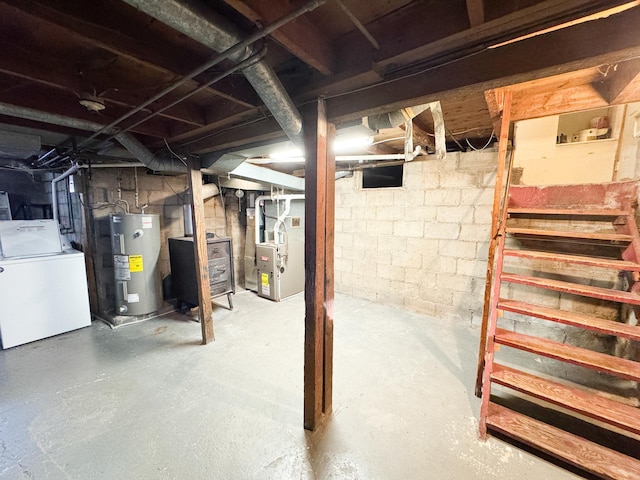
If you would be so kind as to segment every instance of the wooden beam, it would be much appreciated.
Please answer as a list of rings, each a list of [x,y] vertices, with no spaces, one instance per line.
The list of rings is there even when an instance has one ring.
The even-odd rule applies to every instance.
[[[640,24],[640,7],[616,15],[530,38],[493,49],[487,49],[477,54],[443,65],[436,69],[427,69],[419,75],[403,77],[335,98],[328,99],[327,105],[330,121],[339,122],[375,113],[381,113],[393,109],[442,99],[446,95],[462,95],[470,91],[481,91],[591,67],[609,62],[614,63],[630,59],[640,55],[640,46],[635,26]],[[573,45],[577,48],[557,48],[558,45]],[[533,55],[532,52],[545,52],[545,55]],[[598,42],[592,43],[592,38],[598,38]]]
[[[481,324],[475,393],[478,398],[482,396],[483,373],[484,373],[489,315],[493,282],[494,263],[497,243],[500,231],[504,232],[504,222],[506,218],[508,192],[509,188],[509,176],[508,174],[506,186],[503,186],[505,170],[510,171],[510,166],[506,169],[507,159],[507,147],[509,138],[510,114],[512,95],[511,91],[505,90],[502,99],[498,101],[502,106],[497,169],[493,203],[492,216],[491,236],[489,240],[489,246],[485,285],[483,313]],[[504,220],[500,225],[500,219]]]
[[[66,34],[127,59],[138,62],[149,68],[161,73],[182,76],[208,59],[206,55],[185,55],[185,49],[172,45],[151,29],[147,29],[143,36],[134,28],[139,28],[139,24],[131,27],[135,22],[122,22],[120,18],[114,16],[112,11],[102,12],[101,1],[84,8],[94,11],[93,16],[97,18],[92,21],[83,18],[83,13],[78,13],[78,5],[62,0],[53,0],[41,3],[36,0],[4,0],[7,4],[36,18],[64,29]],[[253,90],[246,81],[244,86],[238,85],[238,79],[234,79],[233,84],[225,80],[206,90],[212,94],[220,96],[249,108],[261,103]],[[129,15],[144,15],[131,7],[123,6]],[[197,87],[198,83],[194,81],[190,86]],[[162,44],[162,49],[156,46]]]
[[[199,159],[189,155],[187,159],[189,186],[191,193],[194,236],[194,255],[196,272],[198,272],[197,278],[200,322],[202,334],[202,345],[207,344],[214,340],[214,332],[210,286],[209,279],[209,267],[207,249],[205,215],[202,188],[202,176]]]
[[[329,42],[322,32],[311,20],[303,16],[273,32],[270,36],[291,53],[324,75],[331,75],[335,68],[335,58]],[[271,0],[267,2],[260,0],[225,0],[225,2],[254,23],[270,24],[293,11],[292,4],[289,0]]]
[[[484,0],[466,0],[467,12],[469,20],[471,27],[476,27],[484,23]]]
[[[333,326],[333,252],[334,184],[335,161],[327,147],[330,138],[334,131],[327,123],[324,100],[319,99],[317,103],[308,106],[304,112],[304,134],[306,165],[305,180],[305,353],[304,376],[304,428],[314,431],[331,412],[332,378]]]
[[[633,102],[639,99],[638,91],[640,90],[640,59],[633,59],[628,61],[605,67],[604,72],[605,77],[602,80],[593,82],[592,86],[608,104],[620,104]]]
[[[500,138],[501,133],[502,122],[501,115],[503,107],[504,89],[500,88],[486,91],[484,94],[496,137]]]
[[[426,63],[430,60],[435,60],[439,63],[449,55],[459,52],[476,52],[490,45],[515,39],[558,24],[560,19],[567,22],[620,5],[628,3],[628,0],[605,1],[581,0],[567,0],[560,2],[556,0],[546,0],[526,8],[520,9],[512,13],[478,25],[472,28],[447,35],[441,35],[435,39],[412,48],[399,42],[395,42],[395,53],[376,59],[375,65],[377,70],[387,72],[392,69],[418,61]]]
[[[72,92],[77,95],[90,91],[90,82],[82,78],[67,67],[62,59],[46,58],[33,54],[26,56],[21,52],[6,43],[3,48],[0,66],[0,73],[32,83],[54,89]],[[184,102],[159,114],[158,117],[181,122],[190,127],[203,125],[205,120],[202,112],[199,107],[188,102]],[[142,103],[144,97],[136,96],[120,91],[109,91],[102,96],[108,109],[111,105],[131,109]],[[146,114],[150,113],[152,109],[146,108],[141,111]],[[121,85],[121,81],[111,79],[115,83]],[[57,91],[50,94],[57,95]]]
[[[335,157],[329,147],[326,151],[327,158],[326,165],[326,190],[325,231],[325,254],[324,271],[325,283],[324,306],[325,311],[324,322],[324,348],[323,353],[324,357],[323,392],[323,412],[326,416],[332,412],[333,363],[334,301],[334,264],[335,212],[335,172],[336,168]],[[327,145],[332,144],[336,133],[335,124],[327,123]]]

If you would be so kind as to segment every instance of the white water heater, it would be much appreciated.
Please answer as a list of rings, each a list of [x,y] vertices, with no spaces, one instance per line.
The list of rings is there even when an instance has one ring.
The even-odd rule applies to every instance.
[[[115,285],[115,311],[117,315],[144,315],[157,311],[160,306],[158,262],[160,247],[160,233],[159,216],[151,214],[111,214],[110,219],[110,225]]]

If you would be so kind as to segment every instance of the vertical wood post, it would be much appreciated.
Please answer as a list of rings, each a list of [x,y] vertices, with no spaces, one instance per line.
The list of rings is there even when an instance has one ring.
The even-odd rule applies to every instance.
[[[304,376],[304,427],[309,430],[317,429],[324,416],[331,412],[333,339],[333,250],[335,173],[335,160],[328,150],[328,142],[335,130],[326,121],[325,102],[321,99],[304,111],[304,134],[306,166],[305,181],[305,353]]]
[[[505,167],[507,156],[507,146],[509,133],[512,92],[507,90],[504,94],[501,112],[501,122],[499,132],[499,146],[496,179],[493,204],[491,234],[488,255],[482,320],[481,324],[475,393],[478,398],[482,395],[483,374],[485,365],[485,357],[487,341],[487,334],[491,295],[495,254],[499,231],[499,224]],[[508,183],[507,185],[502,208],[506,210],[508,199]]]
[[[206,230],[202,186],[202,174],[200,170],[200,164],[199,160],[189,155],[187,160],[189,183],[191,194],[194,237],[194,257],[196,265],[199,307],[199,315],[202,333],[202,344],[207,344],[214,340],[214,334],[209,277],[209,272],[206,237]]]

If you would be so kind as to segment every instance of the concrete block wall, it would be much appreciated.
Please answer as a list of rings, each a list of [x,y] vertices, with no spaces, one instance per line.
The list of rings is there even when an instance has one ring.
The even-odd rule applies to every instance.
[[[403,188],[362,189],[360,172],[336,182],[336,202],[335,263],[336,291],[378,302],[383,302],[434,316],[479,324],[482,314],[497,155],[494,151],[450,153],[441,161],[430,155],[423,160],[405,163]],[[550,307],[585,312],[611,319],[618,319],[618,306],[606,302],[561,295],[555,292],[508,284],[504,284],[501,293],[503,297],[524,300]],[[616,272],[596,271],[591,268],[569,268],[565,265],[542,262],[513,262],[507,258],[507,270],[526,275],[545,275],[555,278],[612,288],[619,282]],[[536,328],[542,323],[557,329],[561,338],[566,327],[506,312],[501,322],[519,323],[519,329]],[[512,245],[518,240],[508,239]]]
[[[379,302],[384,302],[427,314],[469,322],[481,317],[497,155],[495,151],[450,153],[440,161],[431,156],[404,165],[403,188],[362,189],[361,173],[336,181],[336,230],[335,235],[336,257],[335,261],[336,291]]]

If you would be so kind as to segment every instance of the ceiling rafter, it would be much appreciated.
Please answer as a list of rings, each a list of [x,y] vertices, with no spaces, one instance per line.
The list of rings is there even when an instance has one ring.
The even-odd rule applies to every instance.
[[[640,93],[638,90],[637,81],[640,80],[640,59],[634,59],[614,65],[607,66],[603,73],[604,77],[600,80],[592,82],[593,87],[607,103],[612,104],[630,103],[635,98],[637,99]]]
[[[470,88],[479,91],[595,66],[605,63],[615,63],[640,56],[640,50],[635,25],[640,24],[640,7],[613,16],[527,39],[495,49],[490,49],[445,65],[414,75],[403,77],[327,100],[329,115],[332,121],[342,121],[375,113],[380,113],[409,104],[425,103],[462,93]],[[571,49],[559,49],[557,45],[570,45],[583,46]],[[545,52],[545,55],[532,56],[530,52]],[[599,38],[598,43],[588,42],[591,38]]]
[[[484,0],[466,0],[467,12],[469,19],[471,27],[476,27],[481,24],[485,22],[484,9]]]
[[[146,67],[164,74],[170,74],[178,77],[186,74],[196,65],[204,62],[206,58],[196,58],[194,66],[185,60],[190,56],[166,44],[160,49],[150,46],[136,38],[135,31],[130,35],[117,32],[77,16],[72,13],[55,9],[32,0],[4,0],[5,3],[34,17],[63,28],[71,35],[75,36],[100,48],[127,59],[141,63]],[[230,86],[225,90],[222,81],[217,88],[210,87],[206,90],[211,94],[219,96],[244,106],[250,108],[260,103],[255,93],[248,85],[242,89],[235,86]],[[190,86],[195,89],[200,84],[194,80]],[[69,8],[74,7],[71,3]]]
[[[568,0],[561,2],[554,0],[547,0],[484,23],[470,29],[460,28],[453,32],[442,31],[436,38],[424,37],[421,44],[415,46],[413,36],[408,36],[407,40],[399,39],[392,43],[392,48],[383,49],[373,56],[367,43],[360,42],[355,35],[355,46],[344,40],[338,64],[344,67],[336,73],[341,82],[337,86],[334,79],[318,79],[311,88],[307,88],[305,99],[312,98],[319,95],[332,95],[339,87],[341,90],[361,88],[376,82],[370,73],[375,71],[380,78],[390,78],[391,73],[397,77],[422,69],[433,68],[464,56],[475,55],[492,45],[519,37],[558,23],[559,17],[563,21],[575,20],[585,15],[601,11],[611,7],[628,3],[624,0],[607,1],[603,0]],[[397,14],[387,29],[403,31],[418,12],[407,7]],[[435,26],[440,29],[445,27]]]
[[[43,86],[49,87],[54,89],[73,92],[77,97],[86,90],[86,84],[80,79],[69,75],[68,70],[61,68],[59,63],[26,57],[15,52],[5,46],[2,62],[0,66],[0,72],[11,77],[18,78]],[[204,122],[204,116],[201,110],[191,105],[183,103],[164,112],[158,116],[173,120],[192,126],[202,126]],[[104,95],[101,97],[107,105],[111,104],[130,109],[140,103],[140,99],[134,98],[121,92],[117,92],[108,96]],[[44,79],[41,74],[44,67],[48,73]],[[146,108],[146,114],[152,111]],[[52,95],[57,94],[52,91]]]
[[[300,17],[295,21],[283,26],[271,34],[272,38],[294,55],[324,75],[331,75],[335,68],[335,56],[328,41],[317,26],[305,17]],[[225,0],[225,2],[245,17],[254,23],[260,22],[264,24],[272,23],[293,11],[291,2],[287,0],[271,0],[267,2],[260,0]]]

